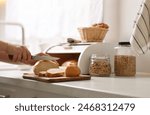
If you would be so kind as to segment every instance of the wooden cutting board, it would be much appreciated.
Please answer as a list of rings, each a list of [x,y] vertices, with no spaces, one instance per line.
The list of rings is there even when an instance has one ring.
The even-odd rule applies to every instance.
[[[28,79],[40,81],[50,83],[62,82],[71,81],[78,81],[85,80],[89,80],[92,78],[88,75],[81,75],[78,77],[40,77],[36,75],[33,73],[24,73],[23,76],[24,79]]]

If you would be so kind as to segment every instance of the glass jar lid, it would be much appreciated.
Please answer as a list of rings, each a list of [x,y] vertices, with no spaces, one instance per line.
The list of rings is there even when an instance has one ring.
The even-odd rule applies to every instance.
[[[92,54],[91,57],[91,59],[109,59],[109,57],[104,55]]]

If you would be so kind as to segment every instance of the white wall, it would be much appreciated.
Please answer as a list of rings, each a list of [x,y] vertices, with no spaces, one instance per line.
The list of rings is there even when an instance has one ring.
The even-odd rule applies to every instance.
[[[119,37],[118,32],[119,34],[118,30],[119,32],[120,27],[118,22],[120,21],[120,15],[119,15],[120,13],[119,8],[120,10],[119,5],[120,7],[119,3],[120,5],[120,0],[104,0],[104,22],[108,24],[110,28],[105,39],[106,42],[118,42]]]
[[[0,20],[4,20],[5,18],[5,0],[0,0]],[[4,33],[3,35],[4,31],[4,26],[0,25],[0,39],[4,37]]]
[[[104,0],[104,22],[108,23],[110,27],[110,29],[106,37],[106,42],[110,42],[117,43],[119,41],[129,41],[133,26],[134,20],[136,16],[138,10],[142,1],[143,0]],[[137,56],[137,71],[140,72],[150,73],[150,53],[145,54],[147,55]]]
[[[107,36],[106,37],[106,41],[110,42],[117,42],[123,40],[129,40],[130,38],[130,33],[131,35],[134,20],[139,7],[142,0],[104,0],[104,22],[108,23],[110,25],[110,29]]]

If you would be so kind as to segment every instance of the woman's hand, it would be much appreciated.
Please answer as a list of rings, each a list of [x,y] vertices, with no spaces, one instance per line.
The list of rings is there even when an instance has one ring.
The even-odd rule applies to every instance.
[[[12,55],[12,59],[7,61],[6,59],[6,62],[10,62],[11,60],[11,63],[22,63],[26,64],[33,65],[37,62],[37,60],[33,60],[30,52],[25,46],[22,46],[9,44],[8,45],[6,49],[6,52],[8,55]],[[47,55],[49,54],[41,53],[39,53],[35,55],[43,56],[41,55]]]
[[[14,62],[21,62],[26,63],[31,61],[31,54],[29,50],[24,46],[20,46],[16,45],[8,44],[7,48],[6,52],[7,50],[8,55],[13,55],[13,57],[11,61]]]

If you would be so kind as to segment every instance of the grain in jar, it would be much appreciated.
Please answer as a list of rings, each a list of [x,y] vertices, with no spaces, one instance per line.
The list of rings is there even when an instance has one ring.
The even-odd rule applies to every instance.
[[[116,49],[116,53],[114,59],[114,67],[115,75],[118,76],[135,76],[136,72],[136,57],[134,56],[129,42],[119,42],[119,46],[114,49]]]
[[[91,76],[98,76],[103,77],[110,76],[111,72],[111,68],[110,61],[109,57],[105,56],[99,56],[95,54],[94,53],[91,57],[91,60],[89,68],[89,72]]]
[[[115,58],[115,72],[116,76],[134,76],[136,71],[136,67],[135,69],[136,65],[136,60],[135,56],[130,56],[120,55],[116,55]]]

